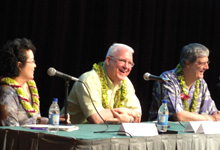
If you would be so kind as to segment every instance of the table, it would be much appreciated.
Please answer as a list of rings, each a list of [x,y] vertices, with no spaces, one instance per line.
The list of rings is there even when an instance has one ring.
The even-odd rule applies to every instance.
[[[80,130],[68,132],[64,131],[60,131],[55,135],[42,130],[33,130],[21,127],[0,127],[0,144],[1,150],[15,149],[22,150],[76,150],[80,149],[91,150],[89,149],[96,150],[128,150],[184,150],[220,150],[220,134],[209,135],[188,133],[184,133],[182,132],[184,128],[177,123],[169,122],[170,127],[169,130],[178,132],[178,134],[161,134],[157,136],[147,137],[133,137],[131,138],[128,136],[117,135],[117,132],[103,133],[94,133],[94,131],[102,131],[106,129],[106,125],[90,124],[78,124]],[[108,131],[118,131],[121,125],[109,125]]]

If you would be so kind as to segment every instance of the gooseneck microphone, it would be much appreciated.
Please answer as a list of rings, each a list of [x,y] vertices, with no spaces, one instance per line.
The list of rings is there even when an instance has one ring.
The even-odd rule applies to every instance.
[[[65,110],[64,109],[65,113],[65,118],[67,121],[67,100],[68,94],[69,80],[77,81],[83,84],[85,87],[89,95],[89,97],[95,110],[100,117],[106,125],[107,127],[104,131],[97,131],[93,133],[102,133],[107,132],[108,127],[108,124],[101,115],[98,111],[91,96],[90,92],[86,84],[82,81],[76,78],[66,74],[58,71],[55,69],[51,67],[50,67],[47,72],[49,76],[56,76],[66,79],[66,91],[65,93],[66,97],[64,102],[65,104],[65,108],[64,106]]]
[[[151,75],[151,74],[147,72],[147,74],[146,72],[143,76],[144,80],[148,81],[151,80],[156,80],[161,82],[170,80],[166,78],[153,75]]]
[[[70,80],[81,82],[80,80],[76,78],[66,74],[58,71],[55,69],[51,67],[47,70],[48,75],[51,76],[57,76],[62,78],[65,79],[65,95],[64,106],[65,110],[64,108],[65,123],[67,124],[67,100],[69,88],[69,84]]]
[[[57,76],[63,78],[67,80],[79,81],[79,79],[66,74],[58,71],[55,69],[51,67],[47,70],[48,75],[51,76]]]
[[[93,106],[95,110],[99,116],[103,121],[105,124],[107,128],[105,130],[101,131],[96,131],[93,133],[98,133],[113,132],[119,132],[117,131],[107,131],[108,129],[108,124],[105,120],[101,115],[97,109],[92,98],[89,90],[86,84],[82,81],[77,78],[71,76],[64,73],[60,72],[55,69],[51,67],[50,67],[47,72],[49,76],[56,76],[66,79],[66,90],[65,94],[66,92],[65,105],[65,122],[67,119],[67,112],[66,107],[67,109],[67,104],[68,88],[68,84],[69,86],[68,82],[69,82],[68,80],[78,81],[78,82],[82,83],[85,87],[89,95],[89,97]],[[131,134],[125,131],[119,131],[122,132],[126,133],[131,137],[132,137]]]
[[[161,86],[160,91],[160,101],[162,101],[162,90],[163,86],[162,85],[164,82],[172,84],[175,89],[174,91],[175,93],[174,92],[175,98],[175,107],[174,105],[175,112],[176,112],[177,104],[177,94],[176,87],[173,82],[169,79],[163,77],[152,75],[151,74],[147,72],[147,74],[146,72],[143,76],[144,80],[156,80],[160,82],[160,88]],[[179,124],[185,128],[186,127],[182,124],[177,115],[177,113],[176,113],[176,117],[178,122],[179,122]]]

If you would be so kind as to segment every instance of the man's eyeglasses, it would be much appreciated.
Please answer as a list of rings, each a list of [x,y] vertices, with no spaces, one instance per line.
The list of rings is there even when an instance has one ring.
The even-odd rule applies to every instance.
[[[211,64],[210,63],[210,61],[206,62],[198,62],[199,66],[203,66]]]
[[[36,61],[34,60],[30,61],[26,61],[26,63],[32,63],[36,64]]]
[[[128,61],[124,59],[113,57],[115,56],[110,56],[110,57],[115,59],[118,63],[123,65],[128,63],[129,68],[130,67],[133,67],[135,64],[132,62]]]

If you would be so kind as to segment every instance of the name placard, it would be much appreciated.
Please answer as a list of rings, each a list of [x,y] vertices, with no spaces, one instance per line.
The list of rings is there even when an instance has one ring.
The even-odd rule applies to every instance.
[[[205,134],[220,134],[220,122],[206,121],[191,121],[184,130],[184,132],[191,132]]]
[[[158,135],[158,131],[155,124],[153,123],[122,123],[118,132],[118,134],[123,135],[127,135],[128,137],[130,133],[131,136],[154,136]]]
[[[209,121],[190,121],[187,126],[186,128],[185,126],[184,132],[192,132],[196,133],[200,125],[204,122],[211,122]]]
[[[205,122],[201,124],[196,132],[196,133],[211,134],[220,134],[220,122]]]

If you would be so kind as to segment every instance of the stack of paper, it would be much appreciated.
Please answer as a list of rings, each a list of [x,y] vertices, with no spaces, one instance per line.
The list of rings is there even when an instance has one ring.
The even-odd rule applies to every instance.
[[[23,125],[23,127],[32,129],[41,130],[47,130],[48,129],[48,125],[46,124],[42,125],[44,124],[36,124],[34,125]],[[59,131],[72,131],[77,130],[80,128],[78,126],[74,125],[59,125]]]

